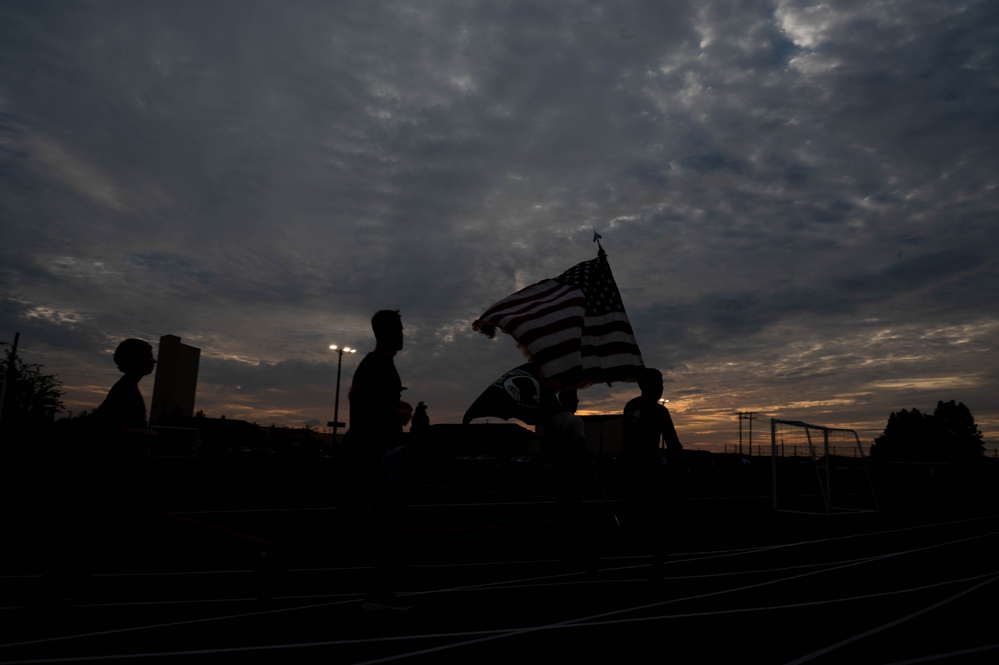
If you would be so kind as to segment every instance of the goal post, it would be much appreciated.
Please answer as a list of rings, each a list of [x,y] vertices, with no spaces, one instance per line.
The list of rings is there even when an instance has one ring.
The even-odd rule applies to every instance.
[[[776,511],[826,515],[863,512],[879,512],[877,499],[860,440],[855,430],[822,426],[797,421],[783,420],[771,418],[771,442],[773,506]]]

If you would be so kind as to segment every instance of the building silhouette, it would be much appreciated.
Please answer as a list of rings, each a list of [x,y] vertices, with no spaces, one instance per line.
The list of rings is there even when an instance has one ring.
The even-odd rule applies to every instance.
[[[161,424],[172,417],[193,417],[201,349],[181,343],[181,338],[174,335],[164,335],[160,338],[149,420],[151,425]]]

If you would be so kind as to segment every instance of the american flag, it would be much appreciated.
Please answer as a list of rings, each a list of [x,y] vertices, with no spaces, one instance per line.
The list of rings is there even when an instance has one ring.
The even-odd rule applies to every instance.
[[[539,371],[545,382],[556,390],[582,388],[596,383],[635,380],[644,363],[605,254],[601,248],[597,258],[574,266],[556,278],[543,280],[500,300],[473,322],[473,329],[490,337],[499,329],[511,335]]]

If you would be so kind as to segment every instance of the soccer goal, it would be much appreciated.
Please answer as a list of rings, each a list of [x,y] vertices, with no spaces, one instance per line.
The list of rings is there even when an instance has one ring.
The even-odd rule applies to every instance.
[[[878,512],[877,498],[858,435],[854,430],[828,427],[796,421],[771,419],[771,445],[773,506],[777,511],[827,515],[862,512]]]

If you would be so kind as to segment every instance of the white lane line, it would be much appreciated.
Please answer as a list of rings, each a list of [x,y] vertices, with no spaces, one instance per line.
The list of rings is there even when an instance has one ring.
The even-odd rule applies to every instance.
[[[842,647],[897,626],[909,620],[944,606],[997,580],[999,577],[992,577],[947,598],[919,609],[904,616],[871,629],[857,634],[821,649],[788,662],[784,665],[800,665],[813,659],[822,656]]]
[[[78,656],[1,661],[6,665],[30,665],[44,663],[82,662],[141,658],[228,654],[382,643],[477,637],[485,638],[445,646],[400,654],[358,664],[363,665],[391,661],[491,639],[540,631],[573,629],[694,618],[707,618],[726,615],[798,609],[888,597],[929,590],[940,587],[977,581],[985,577],[989,579],[948,599],[944,603],[998,579],[997,570],[987,574],[956,580],[952,580],[900,590],[835,599],[828,599],[799,603],[698,612],[588,621],[579,619],[511,631],[507,629],[487,629],[440,633],[388,636],[265,645],[259,645],[161,652],[149,652],[92,656]],[[971,653],[995,647],[986,647],[954,653]],[[678,602],[704,596],[698,596],[666,602]],[[921,659],[908,663],[925,662]]]
[[[920,657],[904,661],[898,661],[891,663],[887,663],[884,665],[916,665],[922,663],[941,661],[953,662],[956,658],[969,655],[982,653],[994,650],[999,650],[999,643],[987,645]]]
[[[734,588],[652,603],[600,613],[545,625],[512,630],[506,633],[478,638],[363,662],[354,665],[374,665],[395,660],[434,653],[509,637],[515,637],[555,627],[571,626],[603,619],[632,612],[642,611],[686,601],[715,597],[731,593],[755,589],[835,571],[859,565],[858,563],[850,563],[821,570],[785,577],[780,579],[756,583]],[[995,535],[999,532],[988,533],[941,544],[936,544],[910,550],[873,557],[863,562],[883,560],[910,553]]]
[[[884,560],[913,553],[999,535],[999,532],[989,532],[942,543],[936,543],[916,548],[874,556],[864,559],[842,563],[818,570],[785,577],[702,594],[600,613],[543,626],[531,627],[509,631],[479,639],[431,649],[430,653],[505,637],[511,637],[553,627],[567,626],[631,612],[640,611],[691,600],[707,598],[754,589],[852,567],[865,563]],[[69,640],[88,637],[119,634],[177,626],[217,622],[235,619],[291,612],[342,604],[357,601],[346,600],[295,607],[275,609],[221,616],[115,629],[72,635],[59,636],[28,641],[0,644],[0,648]],[[577,573],[566,573],[559,575],[500,582],[415,593],[406,595],[421,595],[490,587],[502,584],[521,583],[569,576]],[[383,660],[377,660],[370,663],[387,662]],[[419,655],[424,652],[417,652],[411,655]],[[395,656],[387,660],[396,660]]]

